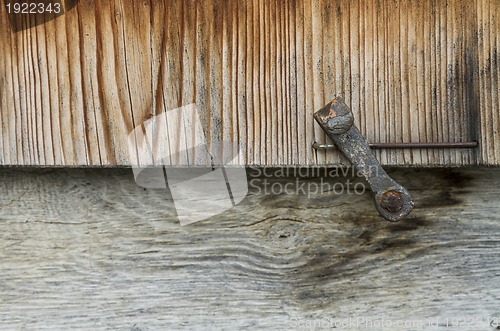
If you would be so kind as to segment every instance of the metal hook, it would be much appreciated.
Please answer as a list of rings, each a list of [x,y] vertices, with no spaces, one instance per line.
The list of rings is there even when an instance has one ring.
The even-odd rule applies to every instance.
[[[320,110],[314,113],[314,118],[339,150],[350,160],[359,173],[363,174],[370,186],[375,196],[374,198],[377,209],[381,216],[390,221],[397,221],[407,216],[413,208],[414,203],[410,195],[407,190],[390,177],[389,177],[371,151],[369,145],[358,129],[354,124],[353,114],[348,106],[343,102],[342,98],[337,97]]]

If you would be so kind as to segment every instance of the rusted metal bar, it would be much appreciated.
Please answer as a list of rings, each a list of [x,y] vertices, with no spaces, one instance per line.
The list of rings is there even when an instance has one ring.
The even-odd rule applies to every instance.
[[[363,175],[371,187],[374,194],[375,204],[380,215],[390,221],[397,221],[407,216],[413,208],[414,203],[408,191],[387,175],[373,154],[367,142],[358,129],[353,123],[353,116],[351,111],[339,96],[333,100],[323,108],[314,114],[314,118],[339,150],[349,159],[358,172]]]
[[[373,149],[415,149],[419,148],[423,149],[430,148],[478,148],[478,143],[473,141],[471,142],[426,142],[404,143],[369,143],[369,147]],[[313,148],[317,150],[323,150],[334,149],[337,147],[333,144],[322,144],[315,142],[313,144]]]

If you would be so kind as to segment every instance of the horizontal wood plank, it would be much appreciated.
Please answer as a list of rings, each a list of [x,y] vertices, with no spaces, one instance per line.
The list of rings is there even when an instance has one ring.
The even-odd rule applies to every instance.
[[[273,185],[295,184],[297,178],[249,172],[250,195],[234,208],[209,219],[180,227],[171,195],[166,190],[144,190],[135,184],[130,170],[86,169],[57,169],[35,170],[1,169],[0,219],[3,225],[0,234],[0,324],[4,330],[76,330],[241,329],[330,329],[319,324],[358,318],[427,323],[421,327],[404,326],[372,327],[364,325],[338,328],[344,330],[382,329],[393,330],[443,330],[447,323],[464,322],[462,330],[493,330],[500,317],[500,243],[498,194],[500,185],[500,171],[488,169],[472,170],[431,169],[427,170],[392,169],[388,172],[407,186],[416,201],[416,207],[409,218],[398,223],[390,223],[377,216],[370,193],[355,195],[331,193],[265,194],[264,179]],[[319,177],[302,172],[300,184],[319,183]],[[351,177],[323,178],[331,185],[344,182]]]

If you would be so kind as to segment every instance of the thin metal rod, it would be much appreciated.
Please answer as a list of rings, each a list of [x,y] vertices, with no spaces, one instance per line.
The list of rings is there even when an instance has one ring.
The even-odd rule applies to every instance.
[[[424,148],[422,149],[429,148],[474,148],[478,147],[478,142],[418,142],[416,143],[369,143],[370,148],[375,149],[391,149]],[[315,142],[313,144],[313,148],[317,150],[321,150],[336,149],[335,145],[331,144],[322,144]]]

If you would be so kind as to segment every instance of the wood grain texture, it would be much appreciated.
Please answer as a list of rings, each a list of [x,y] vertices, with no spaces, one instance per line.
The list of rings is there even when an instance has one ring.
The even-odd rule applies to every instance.
[[[481,112],[482,117],[481,119],[482,145],[485,146],[482,150],[482,157],[486,163],[496,164],[500,164],[500,135],[499,131],[500,119],[500,43],[500,2],[492,0],[479,3],[477,14],[477,18],[479,27],[478,32],[478,43],[479,65],[480,70],[477,76],[478,81],[481,87],[479,99],[481,103],[480,108],[485,110]]]
[[[9,19],[4,6],[0,7],[0,136],[0,165],[114,166],[130,164],[127,136],[138,126],[170,110],[196,103],[209,147],[219,140],[232,141],[240,145],[242,152],[237,163],[247,165],[297,165],[346,164],[336,151],[316,152],[310,147],[314,141],[325,142],[327,138],[313,121],[312,113],[340,94],[352,109],[360,129],[370,142],[438,142],[479,141],[480,150],[384,150],[375,152],[384,165],[500,165],[498,122],[500,112],[499,89],[498,41],[500,3],[496,0],[455,1],[335,0],[240,1],[232,0],[183,1],[67,0],[67,13],[58,17],[24,18]],[[171,164],[184,165],[191,164],[181,158]],[[166,135],[176,137],[176,130]]]
[[[492,317],[499,323],[500,242],[498,193],[500,185],[500,171],[487,169],[465,170],[436,169],[424,170],[393,169],[388,172],[404,184],[415,198],[416,207],[410,218],[399,223],[389,223],[377,216],[370,193],[356,195],[325,193],[264,194],[265,178],[272,184],[296,183],[296,177],[266,177],[250,171],[250,195],[234,208],[204,221],[185,226],[179,226],[171,196],[164,190],[144,190],[135,184],[130,170],[89,169],[1,170],[0,218],[2,225],[0,236],[0,324],[3,330],[142,330],[211,329],[215,330],[254,329],[328,329],[317,327],[298,328],[296,323],[319,323],[325,319],[369,318],[373,320],[434,321],[438,318],[439,324],[420,327],[346,327],[341,330],[443,330],[446,318],[467,318],[467,325],[448,329],[475,330],[494,330],[484,319]],[[313,174],[307,179],[302,171],[301,183],[318,183],[320,179]],[[349,177],[331,177],[325,182],[343,184]]]

